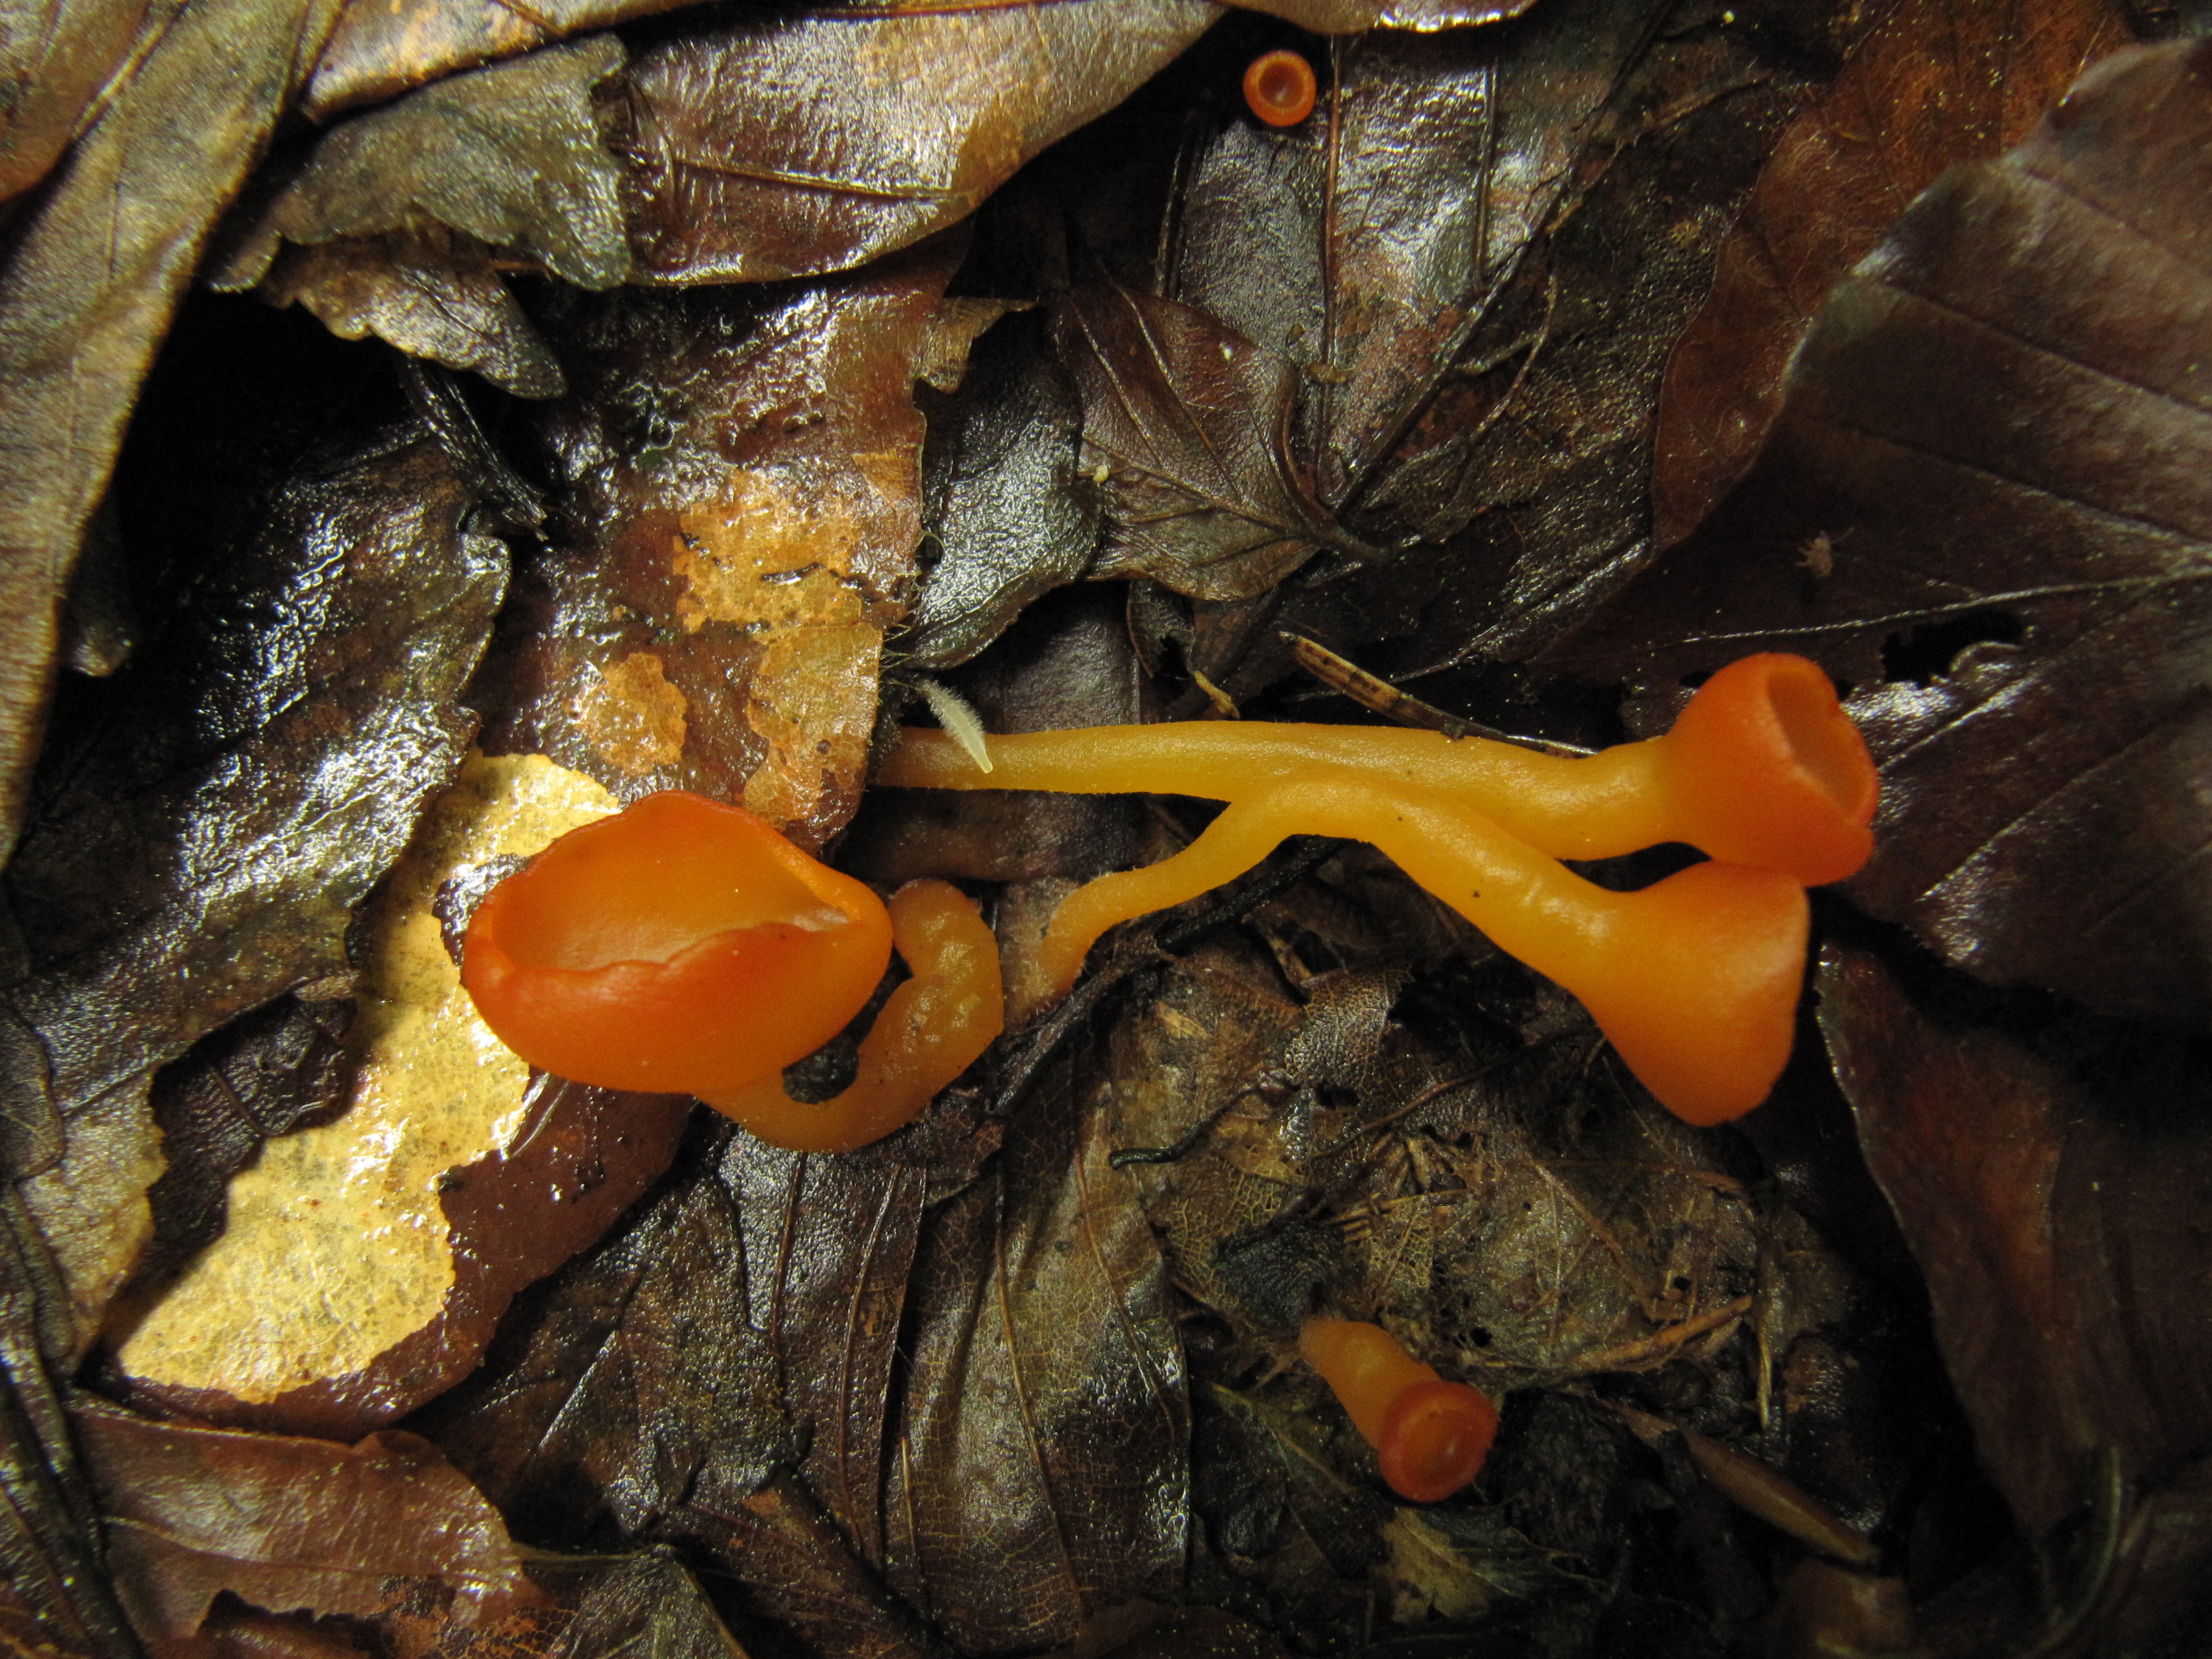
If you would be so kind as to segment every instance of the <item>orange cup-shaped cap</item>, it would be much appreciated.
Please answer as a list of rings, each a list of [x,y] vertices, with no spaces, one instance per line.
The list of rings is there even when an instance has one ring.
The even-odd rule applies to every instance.
[[[1376,1450],[1383,1478],[1396,1493],[1414,1502],[1437,1502],[1461,1490],[1478,1474],[1496,1433],[1497,1411],[1486,1398],[1466,1384],[1443,1381],[1432,1367],[1411,1357],[1390,1334],[1375,1323],[1316,1316],[1305,1320],[1299,1336],[1300,1353],[1329,1386],[1361,1436]]]
[[[1278,49],[1261,55],[1248,66],[1243,79],[1243,88],[1249,109],[1261,121],[1272,126],[1288,127],[1300,124],[1313,112],[1318,92],[1316,73],[1304,54],[1290,49]]]
[[[1468,1486],[1480,1472],[1497,1432],[1498,1415],[1490,1400],[1467,1384],[1439,1379],[1419,1382],[1401,1391],[1391,1406],[1376,1446],[1379,1467],[1387,1483],[1400,1495],[1415,1502],[1441,1502]]]
[[[860,1011],[889,963],[891,927],[883,902],[865,885],[812,860],[749,811],[673,790],[647,796],[618,815],[571,831],[485,896],[467,929],[461,978],[489,1027],[533,1066],[586,1084],[653,1092],[705,1093],[767,1077],[817,1049]]]
[[[1843,879],[1862,866],[1873,850],[1870,824],[1878,799],[1878,777],[1866,747],[1824,671],[1803,657],[1767,652],[1741,659],[1713,674],[1686,705],[1666,738],[1668,790],[1695,844],[1718,860],[1785,871],[1810,886]]]

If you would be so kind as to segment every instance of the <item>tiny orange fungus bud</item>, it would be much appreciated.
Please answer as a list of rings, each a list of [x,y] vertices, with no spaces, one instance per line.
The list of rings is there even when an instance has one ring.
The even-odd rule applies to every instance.
[[[1254,115],[1270,126],[1288,127],[1302,123],[1314,109],[1317,94],[1316,76],[1305,57],[1294,50],[1279,49],[1264,53],[1251,63],[1243,75],[1243,88],[1247,104]]]
[[[692,1094],[727,1112],[765,1139],[808,1149],[847,1150],[898,1128],[989,1044],[1002,1024],[994,939],[965,897],[943,882],[913,882],[887,908],[866,885],[813,860],[750,811],[682,791],[649,794],[618,815],[571,831],[485,897],[467,929],[461,979],[493,1033],[534,1066],[583,1083],[641,1091]],[[881,979],[895,940],[916,976],[897,991],[863,1046],[860,1079],[843,1096],[815,1106],[788,1101],[778,1073],[830,1039],[860,1011]]]
[[[1376,1449],[1384,1480],[1399,1495],[1414,1502],[1437,1502],[1453,1495],[1474,1480],[1497,1433],[1498,1413],[1487,1397],[1464,1383],[1445,1381],[1432,1367],[1415,1359],[1385,1330],[1373,1323],[1316,1316],[1307,1319],[1298,1337],[1300,1352],[1329,1386],[1363,1438]]]

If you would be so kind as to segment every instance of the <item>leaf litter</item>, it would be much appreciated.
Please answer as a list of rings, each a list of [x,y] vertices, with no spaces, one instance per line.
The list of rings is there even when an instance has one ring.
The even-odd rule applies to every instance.
[[[1318,848],[1307,880],[1147,951],[1140,935],[1042,1066],[986,1066],[903,1138],[847,1160],[796,1158],[696,1123],[671,1174],[569,1267],[518,1298],[480,1371],[413,1419],[533,1546],[587,1553],[529,1562],[535,1595],[484,1637],[520,1654],[641,1642],[726,1654],[739,1634],[839,1652],[1270,1650],[1268,1631],[1328,1647],[1486,1644],[1517,1652],[1704,1654],[1779,1606],[1829,1641],[1796,1544],[1747,1516],[1785,1486],[1896,1545],[1941,1651],[2033,1639],[2040,1614],[2011,1589],[2007,1523],[1988,1518],[1929,1342],[1875,1240],[1809,1224],[1776,1172],[1839,1110],[1816,1056],[1802,1061],[1747,1138],[1683,1132],[1626,1084],[1574,1006],[1496,957],[1370,854]],[[1123,247],[1097,264],[1006,239],[1040,222],[1018,183],[969,249],[944,239],[844,276],[598,300],[526,282],[513,295],[574,390],[538,414],[469,400],[556,499],[468,700],[495,759],[535,757],[617,799],[678,780],[759,800],[805,840],[833,842],[860,795],[883,667],[908,615],[952,617],[932,648],[997,731],[1142,716],[1193,694],[1267,713],[1296,706],[1269,626],[1315,617],[1354,655],[1390,637],[1418,663],[1532,649],[1650,553],[1638,525],[1663,362],[1732,209],[1838,37],[1812,5],[1737,15],[1606,10],[1625,35],[1577,33],[1564,3],[1496,33],[1392,34],[1322,49],[1344,109],[1330,191],[1289,198],[1316,248],[1336,350],[1307,356],[1267,304],[1244,316],[1195,305],[1168,205],[1190,201],[1189,145],[1136,144],[1100,173],[1121,198],[1076,220],[1164,227],[1152,275]],[[1101,489],[1085,453],[1121,440],[1076,359],[1055,371],[1040,315],[1001,324],[1012,372],[955,392],[967,345],[1011,303],[1173,319],[1153,409],[1240,436],[1236,507],[1272,505],[1299,544],[1127,638],[1119,586],[1034,599],[1087,568],[1095,526],[1170,579],[1261,550],[1182,503]],[[181,1023],[161,1109],[179,1131],[173,1254],[215,1225],[215,1172],[327,1113],[337,1008],[365,963],[326,952],[252,1028]],[[1369,1455],[1288,1347],[1310,1306],[1380,1316],[1419,1352],[1504,1395],[1507,1424],[1489,1472],[1464,1499],[1413,1514],[1383,1498]],[[1077,877],[1175,850],[1200,822],[1170,803],[1013,800],[981,811],[874,806],[843,854],[862,870],[921,869],[936,845],[994,892],[1015,979],[1036,921]],[[924,476],[919,379],[981,423],[962,459],[972,501],[997,453],[1020,453],[1059,521],[994,553],[981,592],[933,613],[923,517],[976,543]],[[436,1565],[343,1628],[227,1602],[179,1641],[456,1653],[477,1639]],[[2130,1471],[2166,1487],[2130,1522],[2128,1630],[2156,1633],[2189,1600],[2197,1524],[2190,1474],[2153,1437]],[[2011,1452],[1992,1471],[2056,1581],[2096,1585],[2097,1551],[2070,1547],[2084,1503],[2076,1435],[2056,1486]],[[1403,109],[1504,166],[1471,168],[1482,205],[1362,144]],[[1169,77],[1249,158],[1225,68],[1278,26],[1235,19]],[[1999,1423],[2028,1355],[1973,1370],[1948,1341],[1972,1328],[1939,1297],[1936,1327],[1973,1424]],[[1535,703],[1537,683],[1489,668],[1433,688],[1495,724]],[[438,946],[497,863],[479,859],[437,882],[422,925]],[[817,246],[883,249],[943,222],[898,204]],[[593,1128],[645,1103],[595,1100],[556,1139],[585,1181]],[[1254,369],[1209,404],[1193,341]],[[1549,501],[1559,465],[1531,446],[1549,420],[1586,482]],[[1839,1054],[1901,1015],[1829,1011]],[[640,58],[712,39],[677,21],[631,37]],[[1713,1486],[1692,1447],[1735,1448],[1750,1484]],[[1906,1072],[1844,1070],[1862,1118]],[[476,27],[454,7],[396,88]],[[234,1098],[252,1122],[196,1143],[185,1128]],[[1899,1203],[1932,1283],[1947,1253]],[[221,1543],[216,1572],[255,1583],[251,1552]],[[1860,548],[1838,526],[1822,545],[1842,580]],[[1578,394],[1611,399],[1594,420],[1561,420]],[[28,1111],[15,1139],[53,1150]],[[1363,244],[1392,215],[1418,229]],[[1620,301],[1639,275],[1662,305]],[[229,1435],[251,1460],[276,1437]]]

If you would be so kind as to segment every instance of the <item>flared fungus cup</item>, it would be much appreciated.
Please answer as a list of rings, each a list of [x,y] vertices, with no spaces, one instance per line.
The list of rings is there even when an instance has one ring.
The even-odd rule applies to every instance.
[[[531,1065],[581,1083],[635,1091],[702,1095],[726,1091],[775,1074],[822,1046],[861,1010],[884,975],[891,951],[891,924],[884,903],[866,885],[813,860],[750,811],[673,790],[646,796],[618,815],[573,830],[489,893],[476,910],[466,933],[461,978],[488,1026]]]

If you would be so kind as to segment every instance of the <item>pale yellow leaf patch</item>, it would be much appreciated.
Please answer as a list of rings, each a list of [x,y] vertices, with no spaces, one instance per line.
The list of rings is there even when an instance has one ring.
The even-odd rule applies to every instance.
[[[428,808],[413,842],[369,908],[358,1016],[349,1040],[358,1065],[347,1112],[329,1125],[275,1139],[230,1186],[228,1225],[131,1336],[118,1357],[126,1373],[153,1384],[221,1392],[260,1404],[319,1379],[350,1375],[437,1316],[455,1275],[438,1185],[442,1174],[507,1148],[521,1127],[528,1067],[485,1028],[463,988],[431,907],[441,883],[459,869],[503,855],[532,855],[568,830],[617,811],[617,800],[599,783],[537,754],[488,758],[471,752],[457,782]]]

